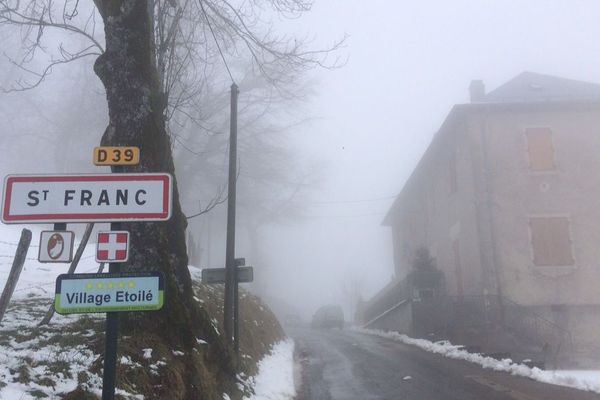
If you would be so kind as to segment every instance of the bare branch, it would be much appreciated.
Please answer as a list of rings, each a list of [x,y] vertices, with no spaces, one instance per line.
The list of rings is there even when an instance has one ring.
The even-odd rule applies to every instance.
[[[79,0],[64,0],[61,7],[57,10],[52,0],[30,0],[26,2],[6,0],[0,0],[0,25],[20,28],[22,41],[23,51],[18,60],[5,54],[11,64],[16,66],[25,73],[34,77],[34,81],[30,82],[23,78],[17,79],[16,86],[8,89],[2,88],[5,92],[29,90],[39,86],[50,73],[53,67],[70,63],[85,57],[101,55],[104,50],[100,42],[95,36],[95,9],[91,10],[89,16],[82,21],[79,17],[80,5]],[[47,29],[62,31],[83,38],[87,43],[80,49],[73,51],[67,50],[61,41],[55,49],[54,56],[44,45],[45,33]],[[50,59],[45,67],[38,72],[27,66],[36,58],[38,51],[49,55]]]

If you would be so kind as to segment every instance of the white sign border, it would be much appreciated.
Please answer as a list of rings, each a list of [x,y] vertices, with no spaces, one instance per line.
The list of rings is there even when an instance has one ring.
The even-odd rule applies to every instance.
[[[54,263],[59,264],[57,263],[62,263],[67,264],[73,262],[73,254],[75,234],[74,231],[62,231],[50,230],[40,231],[40,236],[38,254],[38,262],[46,264]],[[71,237],[71,243],[69,261],[51,261],[53,260],[44,261],[41,259],[42,247],[42,240],[43,234],[48,232],[53,233],[70,233]]]

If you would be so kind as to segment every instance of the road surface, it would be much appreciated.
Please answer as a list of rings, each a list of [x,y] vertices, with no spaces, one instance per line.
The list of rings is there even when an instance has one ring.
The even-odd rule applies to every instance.
[[[577,400],[600,399],[598,394],[537,382],[527,378],[512,376],[506,373],[487,370],[475,364],[443,357],[392,340],[345,330],[315,330],[308,328],[288,328],[288,334],[294,339],[301,367],[301,374],[298,400],[487,400]]]

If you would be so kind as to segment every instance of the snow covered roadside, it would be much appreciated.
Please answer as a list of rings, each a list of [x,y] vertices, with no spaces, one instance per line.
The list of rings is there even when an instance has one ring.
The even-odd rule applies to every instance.
[[[37,261],[41,226],[26,226],[32,233],[32,239],[25,263],[8,309],[0,326],[0,399],[31,400],[41,398],[55,398],[74,390],[78,385],[98,394],[102,379],[98,372],[91,372],[93,363],[99,358],[93,351],[89,343],[103,327],[104,315],[89,315],[82,317],[77,315],[63,316],[56,314],[49,325],[38,327],[37,324],[41,321],[52,302],[56,278],[59,274],[68,272],[69,264],[42,264]],[[0,292],[4,289],[10,270],[21,232],[22,226],[8,226],[0,224]],[[98,266],[94,259],[94,244],[89,244],[84,251],[77,272],[97,272]],[[121,393],[127,398],[140,398],[126,393]],[[76,239],[75,248],[80,241]]]
[[[582,371],[545,371],[535,367],[531,368],[525,365],[516,363],[509,359],[498,360],[478,354],[465,351],[462,346],[454,345],[447,341],[433,342],[423,339],[417,339],[395,332],[386,332],[377,330],[358,328],[353,329],[360,333],[368,334],[390,339],[414,346],[426,351],[442,355],[449,358],[468,361],[480,365],[484,368],[496,371],[503,371],[514,375],[526,377],[540,382],[600,393],[600,374],[586,373]]]
[[[44,228],[48,230],[52,226],[25,226],[32,231],[32,238],[31,243],[22,272],[12,298],[14,300],[36,298],[53,299],[56,278],[59,274],[68,272],[70,264],[66,263],[54,264],[42,264],[37,261],[40,232]],[[23,226],[8,226],[0,224],[0,292],[4,288],[9,274]],[[95,244],[88,244],[85,249],[76,272],[81,273],[95,273],[98,269],[98,263],[94,260],[95,250]],[[79,245],[79,237],[75,241],[75,251]]]
[[[269,355],[265,356],[258,364],[259,372],[255,377],[250,378],[255,394],[245,398],[244,400],[291,400],[295,398],[296,392],[294,381],[294,343],[291,339],[287,339],[276,344]]]

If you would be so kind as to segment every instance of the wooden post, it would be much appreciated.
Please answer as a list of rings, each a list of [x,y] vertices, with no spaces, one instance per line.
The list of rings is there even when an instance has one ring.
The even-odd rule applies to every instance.
[[[105,264],[104,262],[101,262],[99,266],[99,268],[97,272],[98,273],[103,273],[104,268]]]
[[[32,232],[27,229],[22,229],[21,235],[15,255],[10,273],[4,289],[0,298],[0,323],[1,323],[17,283],[22,270],[30,244],[32,236]]]
[[[85,231],[81,241],[71,264],[67,273],[72,275],[75,271],[87,244],[94,226],[94,223],[88,223]],[[38,325],[39,326],[45,325],[49,323],[55,312],[54,301],[53,301],[48,310],[46,314],[42,320]]]

